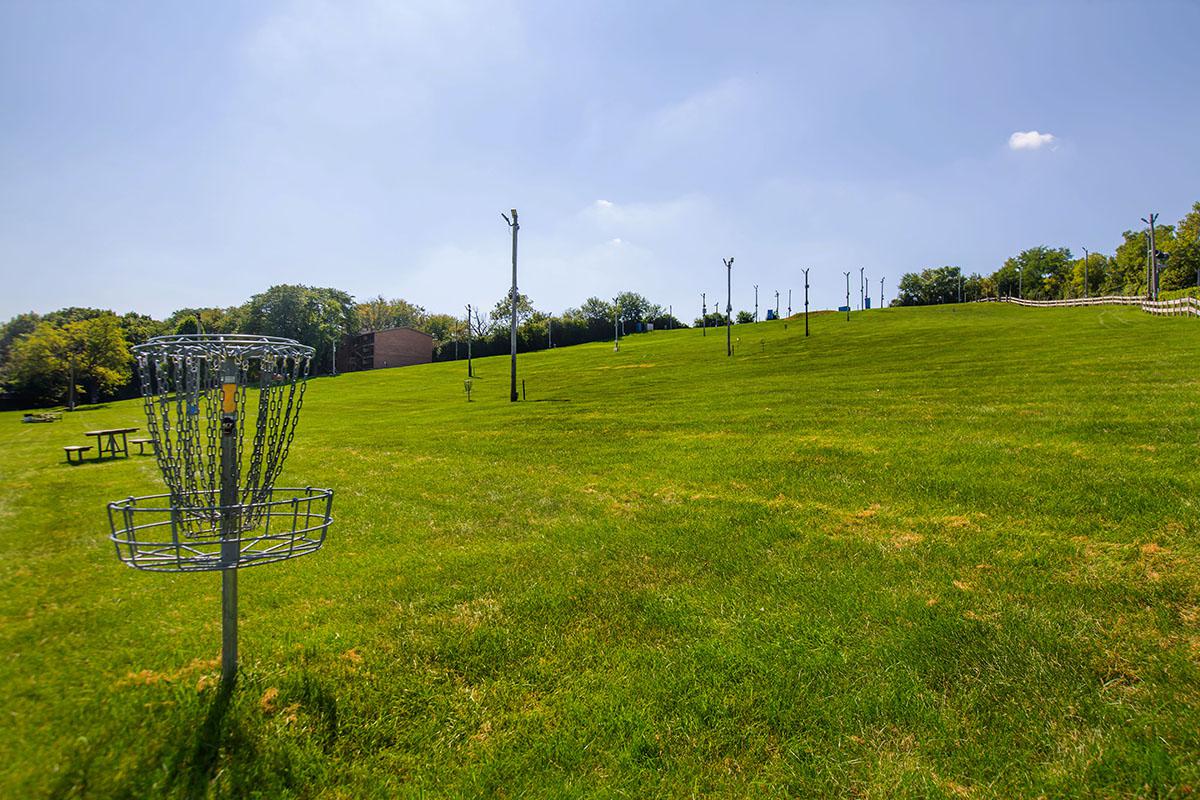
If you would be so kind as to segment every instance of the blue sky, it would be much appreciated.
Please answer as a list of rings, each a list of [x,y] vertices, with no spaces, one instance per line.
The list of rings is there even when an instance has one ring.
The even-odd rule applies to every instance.
[[[520,289],[551,312],[625,289],[640,291],[688,320],[698,315],[700,292],[725,294],[722,257],[734,256],[734,308],[753,307],[753,283],[802,305],[800,268],[809,266],[815,307],[837,306],[845,293],[842,271],[865,267],[875,297],[881,275],[889,298],[900,273],[948,263],[987,273],[1020,248],[1041,244],[1107,251],[1151,209],[1172,223],[1200,199],[1199,3],[831,3],[559,2],[526,4],[438,2],[106,3],[0,3],[0,317],[79,304],[164,315],[182,306],[232,305],[280,281],[335,286],[364,299],[380,293],[456,314],[467,301],[489,307],[508,290],[510,240],[499,211],[516,206],[522,215]]]

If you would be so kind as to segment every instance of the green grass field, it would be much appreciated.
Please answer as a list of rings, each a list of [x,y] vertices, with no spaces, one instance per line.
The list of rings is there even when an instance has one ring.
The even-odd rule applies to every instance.
[[[313,380],[282,485],[334,486],[336,521],[320,554],[241,574],[241,678],[231,698],[215,690],[220,636],[219,575],[153,575],[122,567],[107,539],[105,501],[162,490],[152,457],[66,466],[61,449],[95,427],[145,424],[137,401],[84,409],[55,424],[21,425],[17,413],[0,414],[0,638],[0,797],[780,796],[948,797],[1183,796],[1200,787],[1200,574],[1196,499],[1200,490],[1200,322],[1120,308],[1027,309],[986,305],[814,316],[811,339],[796,322],[736,326],[737,354],[724,357],[724,332],[660,331],[624,340],[520,357],[529,401],[508,404],[507,358],[479,360],[473,403],[463,397],[463,361]]]

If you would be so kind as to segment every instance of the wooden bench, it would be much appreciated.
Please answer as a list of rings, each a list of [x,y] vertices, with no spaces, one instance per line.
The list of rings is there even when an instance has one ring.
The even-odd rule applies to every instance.
[[[152,454],[157,453],[157,446],[154,439],[149,438],[138,438],[129,440],[133,444],[137,444],[139,449],[139,455],[145,455],[144,449],[147,444],[152,446]]]
[[[72,454],[76,455],[75,463],[81,463],[84,455],[88,451],[92,450],[92,446],[64,446],[64,450],[66,454],[67,462],[72,464]]]

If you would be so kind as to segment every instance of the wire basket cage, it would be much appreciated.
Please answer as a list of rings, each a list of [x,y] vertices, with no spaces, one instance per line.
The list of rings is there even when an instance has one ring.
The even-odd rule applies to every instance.
[[[204,334],[155,337],[135,347],[149,436],[154,442],[158,466],[168,490],[165,494],[119,500],[108,505],[112,540],[122,561],[135,568],[162,571],[199,571],[247,567],[302,555],[320,548],[331,520],[332,490],[323,489],[276,489],[273,484],[283,469],[297,426],[314,349],[290,339],[248,335]]]
[[[186,507],[172,506],[172,494],[132,497],[108,504],[108,513],[118,556],[125,564],[142,570],[176,572],[208,571],[227,569],[231,555],[240,569],[302,556],[320,549],[331,521],[332,490],[307,488],[271,488],[260,502],[227,507],[208,503],[219,503],[219,497],[191,498],[196,502]],[[219,518],[215,525],[207,511],[215,507],[219,517],[253,516],[261,524],[255,528],[234,524],[234,536],[224,536]],[[199,514],[194,508],[203,504],[207,512]]]

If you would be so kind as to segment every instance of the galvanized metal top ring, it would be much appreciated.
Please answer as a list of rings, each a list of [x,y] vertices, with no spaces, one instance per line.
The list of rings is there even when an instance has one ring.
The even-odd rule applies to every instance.
[[[154,337],[131,348],[137,355],[148,357],[176,357],[218,359],[231,358],[311,358],[315,352],[314,348],[289,338],[241,334],[193,334]]]

